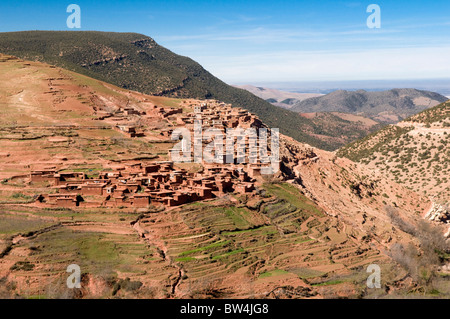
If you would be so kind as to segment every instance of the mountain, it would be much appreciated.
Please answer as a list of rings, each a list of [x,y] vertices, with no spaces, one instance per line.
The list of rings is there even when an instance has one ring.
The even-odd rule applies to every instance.
[[[336,140],[333,132],[326,132],[306,118],[295,113],[275,106],[245,90],[230,86],[213,76],[190,58],[178,55],[159,45],[151,38],[142,34],[87,31],[68,32],[64,31],[28,31],[20,32],[0,33],[0,53],[10,54],[24,59],[40,61],[57,66],[104,81],[111,83],[123,88],[154,95],[172,97],[186,97],[204,99],[217,99],[246,109],[258,115],[269,127],[279,128],[281,132],[295,139],[326,150],[333,150],[345,144]]]
[[[383,125],[378,122],[368,118],[354,114],[338,112],[315,112],[311,113],[299,113],[302,117],[309,119],[314,126],[314,129],[303,127],[307,134],[321,139],[331,146],[324,149],[328,150],[334,150],[353,141],[361,138],[380,129]],[[237,86],[238,87],[246,90],[274,105],[288,109],[299,102],[313,97],[322,96],[322,94],[310,93],[294,93],[273,89],[248,85]]]
[[[290,92],[274,89],[254,86],[250,85],[235,85],[235,87],[247,90],[248,91],[261,98],[274,105],[288,109],[289,109],[298,102],[302,101],[309,98],[321,96],[324,94],[312,93],[300,93]]]
[[[304,113],[315,112],[339,112],[350,113],[365,116],[382,123],[395,123],[402,120],[427,108],[431,107],[448,100],[446,97],[434,92],[412,89],[393,89],[388,91],[370,92],[363,90],[354,91],[338,90],[323,96],[307,99],[299,102],[292,106],[291,110]]]
[[[437,202],[448,205],[450,201],[450,150],[449,146],[450,138],[450,102],[446,102],[412,116],[397,124],[391,125],[364,138],[339,149],[337,154],[366,165],[370,168],[382,172],[386,178],[401,184],[415,191],[431,197]]]
[[[390,180],[363,165],[302,143],[284,135],[280,136],[280,172],[270,176],[250,175],[252,166],[227,164],[210,166],[203,163],[174,163],[171,171],[168,154],[174,144],[169,133],[175,124],[193,130],[186,119],[194,118],[194,108],[205,100],[172,98],[142,94],[48,64],[0,55],[0,293],[0,297],[83,298],[390,298],[409,296],[449,298],[447,260],[449,251],[440,227],[423,221],[422,216],[431,209],[430,199]],[[255,187],[213,191],[211,198],[192,197],[192,202],[168,204],[172,192],[186,196],[213,188],[216,181]],[[379,265],[382,275],[382,289],[369,289],[366,284],[369,264]],[[67,288],[67,265],[80,265],[82,289]],[[209,111],[222,112],[230,107],[214,100],[207,100]],[[151,196],[152,203],[137,207],[128,201]],[[264,126],[258,119],[249,117],[253,124]]]

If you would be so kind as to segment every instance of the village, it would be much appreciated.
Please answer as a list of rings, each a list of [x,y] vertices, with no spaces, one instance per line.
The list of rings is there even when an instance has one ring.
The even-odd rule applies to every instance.
[[[99,172],[98,177],[89,179],[85,172],[60,172],[54,167],[30,171],[29,183],[47,182],[50,186],[51,192],[37,196],[36,200],[38,204],[67,208],[76,207],[85,208],[100,207],[127,207],[142,208],[151,205],[171,207],[218,197],[230,192],[236,192],[242,194],[254,192],[265,167],[272,165],[258,161],[256,150],[249,148],[249,140],[243,137],[244,144],[236,145],[233,154],[215,154],[216,160],[219,156],[222,160],[212,162],[202,161],[202,169],[197,172],[189,172],[185,169],[177,167],[175,161],[128,161],[124,163],[112,163],[107,170]],[[112,114],[97,109],[97,119],[101,121],[107,119],[115,122],[114,128],[130,138],[145,136],[145,130],[131,125],[126,121],[128,115],[136,115],[143,118],[158,118],[167,120],[171,129],[160,131],[161,138],[169,139],[174,127],[184,127],[194,134],[194,122],[200,120],[204,128],[214,127],[224,133],[227,128],[260,128],[263,124],[253,113],[216,101],[191,105],[194,112],[184,113],[181,108],[166,108],[155,106],[146,111],[140,111],[133,108],[122,108]],[[232,156],[233,162],[224,160]],[[207,139],[199,142],[205,144]],[[242,152],[246,155],[242,159]],[[236,159],[240,153],[240,160]]]

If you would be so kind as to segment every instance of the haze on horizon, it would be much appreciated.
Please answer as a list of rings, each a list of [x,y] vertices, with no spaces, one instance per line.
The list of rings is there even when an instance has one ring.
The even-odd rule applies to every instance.
[[[90,30],[143,33],[155,39],[158,43],[179,54],[191,57],[216,76],[228,83],[292,82],[427,79],[448,79],[450,74],[450,19],[448,15],[450,2],[443,0],[428,2],[423,0],[413,1],[310,1],[211,1],[128,1],[124,4],[119,1],[99,1],[95,3],[83,0],[72,2],[80,5],[82,12],[81,30]],[[0,32],[31,30],[69,30],[66,25],[68,3],[62,3],[54,0],[32,1],[19,0],[0,4]],[[381,9],[381,29],[368,29],[366,22],[368,15],[365,8],[372,3],[378,4]]]
[[[420,90],[425,90],[439,93],[450,98],[450,78],[448,79],[420,79],[386,80],[364,80],[342,81],[304,81],[282,82],[253,82],[249,84],[257,87],[261,87],[274,89],[291,92],[302,93],[315,93],[326,94],[338,90],[357,91],[355,90],[378,91],[384,91],[399,88],[414,88]],[[247,85],[250,83],[236,83],[234,85]]]

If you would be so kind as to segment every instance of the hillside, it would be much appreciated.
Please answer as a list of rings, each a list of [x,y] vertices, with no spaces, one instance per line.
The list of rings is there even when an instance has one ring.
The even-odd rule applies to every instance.
[[[309,131],[309,134],[321,138],[326,141],[331,145],[344,145],[364,137],[371,133],[376,131],[383,127],[384,125],[370,119],[359,116],[346,113],[332,112],[319,112],[315,113],[300,113],[301,116],[307,118],[314,124],[317,129],[314,131]]]
[[[361,165],[309,146],[282,135],[280,141],[281,172],[274,176],[250,176],[252,166],[230,164],[218,165],[223,173],[208,173],[209,165],[189,163],[170,164],[168,153],[174,144],[167,133],[175,126],[190,127],[182,121],[194,117],[193,108],[204,101],[151,96],[120,88],[61,68],[0,55],[0,177],[0,296],[34,298],[328,298],[342,297],[355,298],[421,296],[448,297],[446,243],[441,235],[443,228],[423,222],[422,216],[432,207],[427,198],[385,179]],[[170,205],[170,194],[183,188],[203,196],[205,189],[213,189],[214,180],[233,184],[233,189],[214,191],[211,197],[192,198],[192,202]],[[368,289],[366,267],[373,263],[380,265],[383,276],[383,290]],[[82,270],[82,288],[70,290],[66,287],[67,265],[77,263]],[[232,108],[213,100],[207,100],[208,107],[227,112]],[[151,204],[136,207],[137,199],[151,195]],[[105,195],[94,191],[107,186]],[[248,115],[253,124],[261,122]],[[152,173],[142,172],[141,167],[148,168]],[[237,188],[251,184],[254,188]],[[240,168],[245,174],[235,175]]]
[[[302,142],[327,150],[334,150],[346,143],[335,140],[333,132],[327,132],[310,121],[294,112],[276,107],[245,90],[229,86],[212,75],[190,58],[178,55],[159,45],[151,38],[141,34],[100,32],[29,31],[23,32],[0,33],[0,53],[6,53],[26,59],[45,62],[116,85],[120,87],[154,95],[170,97],[208,99],[217,99],[238,107],[243,107],[256,114],[270,127],[279,128],[280,132]]]
[[[364,90],[352,91],[338,90],[323,96],[307,99],[299,102],[292,106],[291,110],[299,112],[339,112],[350,113],[364,116],[383,123],[396,123],[410,116],[448,100],[445,96],[432,92],[413,89],[392,89],[394,90],[375,92],[368,92]]]
[[[385,177],[402,184],[411,189],[431,197],[442,204],[448,204],[450,200],[450,149],[449,145],[450,139],[450,102],[446,102],[410,117],[395,125],[391,125],[358,141],[352,143],[342,148],[337,152],[338,156],[343,156],[366,165],[370,168],[381,171]]]

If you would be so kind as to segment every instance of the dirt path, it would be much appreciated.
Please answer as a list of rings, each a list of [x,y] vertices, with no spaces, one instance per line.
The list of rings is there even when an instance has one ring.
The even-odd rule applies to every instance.
[[[422,134],[426,135],[428,133],[430,133],[440,135],[444,135],[445,131],[446,132],[448,133],[449,129],[447,128],[428,128],[426,127],[422,124],[407,122],[401,122],[396,124],[396,126],[401,127],[409,127],[413,126],[415,128],[407,134],[414,135]]]
[[[140,223],[140,217],[136,221],[131,223],[132,227],[139,235],[141,237],[150,244],[155,246],[160,254],[163,260],[167,262],[172,267],[176,268],[177,272],[175,279],[171,285],[171,294],[173,298],[179,298],[179,287],[185,274],[185,271],[182,266],[173,260],[168,253],[168,248],[165,242],[159,238],[153,235],[147,230],[142,227]]]

